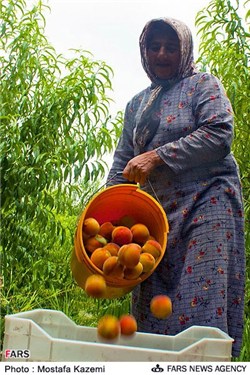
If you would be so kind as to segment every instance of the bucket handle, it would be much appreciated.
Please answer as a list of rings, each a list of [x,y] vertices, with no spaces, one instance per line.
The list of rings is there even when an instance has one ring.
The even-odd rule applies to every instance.
[[[118,175],[122,175],[123,172],[122,171],[119,171],[115,172],[111,177],[110,176],[108,180],[97,189],[95,191],[91,196],[89,199],[90,199],[105,186],[108,182],[112,181],[112,179],[113,179]],[[152,185],[152,184],[148,178],[147,181],[157,201],[161,206],[161,203]],[[139,183],[137,183],[137,186],[140,187]]]
[[[97,188],[89,198],[89,200],[91,200],[93,196],[97,193],[109,182],[115,177],[118,175],[121,175],[122,173],[122,171],[117,171],[119,172],[116,172],[104,183],[98,188]]]
[[[156,199],[159,204],[162,205],[160,200],[157,195],[152,185],[152,184],[148,178],[147,181]]]

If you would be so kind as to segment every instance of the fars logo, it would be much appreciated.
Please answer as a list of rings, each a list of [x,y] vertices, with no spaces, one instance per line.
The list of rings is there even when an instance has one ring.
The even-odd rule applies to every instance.
[[[5,357],[6,359],[15,358],[21,358],[25,359],[26,358],[30,358],[30,350],[26,349],[25,350],[19,349],[6,349],[5,352]]]

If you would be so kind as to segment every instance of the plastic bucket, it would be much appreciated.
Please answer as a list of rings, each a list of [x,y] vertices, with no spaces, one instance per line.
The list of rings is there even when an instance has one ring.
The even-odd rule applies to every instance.
[[[150,195],[140,189],[137,185],[127,184],[121,184],[109,187],[95,195],[90,201],[84,210],[80,217],[75,235],[74,244],[74,249],[72,254],[71,265],[72,273],[78,285],[84,289],[87,277],[93,274],[99,274],[104,276],[106,281],[107,286],[107,290],[104,298],[116,298],[130,292],[135,286],[143,281],[152,274],[160,262],[165,252],[167,241],[167,236],[169,229],[167,218],[162,206]],[[93,217],[101,224],[107,221],[116,222],[126,215],[132,216],[136,222],[145,224],[148,228],[151,234],[161,245],[163,250],[161,255],[157,260],[154,268],[148,273],[143,274],[140,278],[133,280],[120,279],[107,276],[91,262],[90,258],[84,247],[82,229],[84,220],[89,217]]]

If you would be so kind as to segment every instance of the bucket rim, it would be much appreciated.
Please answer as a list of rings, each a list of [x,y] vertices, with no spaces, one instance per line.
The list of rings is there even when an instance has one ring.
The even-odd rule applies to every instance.
[[[151,195],[143,190],[137,184],[118,184],[106,187],[92,195],[89,201],[85,206],[78,221],[78,223],[75,235],[75,244],[74,248],[76,257],[79,263],[81,263],[89,272],[104,276],[108,287],[121,288],[118,284],[122,283],[122,287],[130,289],[147,279],[155,270],[155,269],[159,264],[163,257],[166,249],[169,230],[169,226],[166,213],[160,203]],[[131,194],[134,199],[138,197],[146,202],[150,206],[154,206],[155,211],[159,212],[159,218],[164,226],[164,230],[162,233],[161,244],[163,248],[163,252],[159,259],[157,260],[156,267],[151,271],[136,279],[125,279],[115,278],[111,276],[104,275],[103,271],[92,263],[84,245],[82,230],[83,223],[86,218],[91,217],[92,211],[92,206],[95,200],[101,201],[101,195],[107,194],[106,200],[109,198],[108,193],[112,191],[116,191],[123,190],[121,195],[127,195]],[[147,199],[142,198],[147,196]]]
[[[81,220],[82,216],[86,217],[83,213],[88,211],[88,209],[93,202],[94,199],[103,194],[107,192],[106,191],[114,189],[118,189],[126,187],[128,187],[132,190],[147,197],[154,202],[161,212],[165,219],[166,225],[166,233],[169,233],[169,225],[166,213],[161,204],[157,201],[155,197],[141,189],[137,184],[132,184],[126,183],[122,184],[118,184],[106,187],[99,191],[94,194],[84,208],[80,218]]]

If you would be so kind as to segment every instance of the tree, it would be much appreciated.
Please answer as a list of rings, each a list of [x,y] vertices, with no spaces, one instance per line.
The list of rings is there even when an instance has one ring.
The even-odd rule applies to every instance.
[[[114,149],[120,131],[120,113],[113,120],[109,113],[109,105],[111,101],[108,94],[112,88],[111,80],[113,72],[111,68],[101,61],[95,61],[89,51],[75,50],[73,59],[67,59],[57,54],[55,50],[48,42],[45,36],[45,19],[43,13],[46,8],[40,0],[32,9],[27,9],[26,0],[1,0],[0,5],[1,16],[0,43],[0,85],[1,97],[0,101],[1,163],[1,228],[2,266],[6,284],[11,284],[11,280],[20,266],[31,270],[35,262],[45,256],[55,241],[59,238],[64,241],[66,229],[58,214],[66,213],[71,216],[73,208],[79,204],[105,173],[106,165],[103,156]],[[21,279],[16,282],[21,284]]]
[[[246,226],[245,231],[247,258],[246,300],[245,329],[245,344],[242,350],[241,360],[248,360],[250,355],[249,339],[250,325],[249,314],[250,292],[250,273],[249,275],[250,255],[249,251],[250,245],[250,166],[249,162],[250,158],[250,151],[249,147],[250,137],[249,129],[250,125],[249,94],[250,90],[249,67],[250,48],[249,39],[250,35],[246,28],[249,28],[248,19],[250,16],[250,10],[245,9],[250,0],[244,2],[239,0],[212,0],[206,9],[201,10],[196,17],[196,24],[201,40],[199,52],[200,57],[198,61],[204,69],[209,70],[221,79],[232,104],[235,117],[235,137],[233,145],[233,152],[239,164],[242,179]]]
[[[243,11],[240,6],[240,0],[235,0],[231,1],[225,0],[212,0],[206,9],[199,12],[196,18],[196,24],[201,40],[199,51],[200,58],[198,60],[203,66],[221,79],[233,106],[235,117],[235,134],[234,151],[237,155],[241,170],[243,179],[249,182],[250,173],[248,159],[249,161],[249,149],[248,145],[250,138],[249,130],[250,122],[248,99],[250,90],[249,69],[249,59],[250,53],[249,34],[246,29],[246,25],[240,15]],[[246,185],[245,191],[249,197],[250,187]],[[250,10],[245,14],[245,21],[250,15]],[[249,0],[244,2],[249,4]]]

